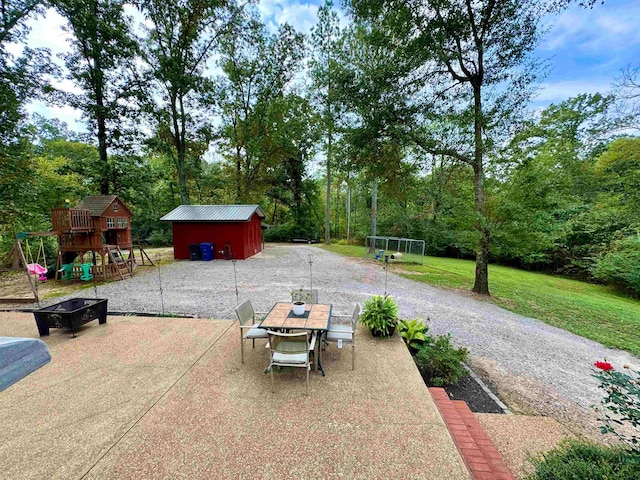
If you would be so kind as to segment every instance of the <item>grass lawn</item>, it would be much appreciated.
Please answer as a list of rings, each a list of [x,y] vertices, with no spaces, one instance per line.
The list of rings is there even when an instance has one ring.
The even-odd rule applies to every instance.
[[[495,265],[489,265],[489,285],[492,297],[488,300],[506,309],[525,316],[534,318],[598,342],[606,346],[626,350],[640,357],[640,302],[616,292],[610,288],[560,277]],[[391,268],[404,277],[433,285],[469,291],[473,286],[475,267],[474,261],[434,257],[425,257],[424,264],[402,263],[393,264]],[[365,257],[365,247],[332,245],[321,247],[336,253],[361,258]]]

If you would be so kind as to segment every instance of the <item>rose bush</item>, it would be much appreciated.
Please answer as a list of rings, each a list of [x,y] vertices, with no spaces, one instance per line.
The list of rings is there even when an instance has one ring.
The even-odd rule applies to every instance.
[[[598,409],[602,416],[604,423],[601,427],[601,432],[614,434],[633,449],[640,451],[640,379],[638,372],[634,372],[629,366],[624,365],[626,372],[616,371],[610,363],[597,361],[593,364],[597,369],[593,376],[601,382],[599,388],[604,390],[606,395],[602,402],[602,408]],[[621,425],[625,428],[620,429]]]

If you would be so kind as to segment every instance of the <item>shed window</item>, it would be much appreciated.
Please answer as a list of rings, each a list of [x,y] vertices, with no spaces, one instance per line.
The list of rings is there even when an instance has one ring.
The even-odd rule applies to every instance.
[[[123,218],[117,218],[117,222],[118,228],[123,228],[124,225]]]
[[[113,211],[116,212],[118,211],[118,204],[114,204],[113,207]]]
[[[107,227],[110,228],[114,228],[114,219],[112,218],[107,218]]]

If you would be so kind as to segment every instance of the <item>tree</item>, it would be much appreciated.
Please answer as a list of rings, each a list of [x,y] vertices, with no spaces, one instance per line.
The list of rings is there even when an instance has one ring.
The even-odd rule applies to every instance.
[[[203,110],[207,93],[213,88],[204,71],[222,36],[229,31],[237,16],[238,10],[234,3],[224,0],[205,1],[197,0],[153,0],[137,2],[149,25],[144,43],[143,56],[146,63],[145,73],[152,86],[146,94],[147,103],[145,109],[155,123],[156,139],[166,145],[166,152],[175,164],[181,201],[184,205],[191,202],[186,180],[189,173],[189,145],[209,143],[211,122]],[[191,158],[193,164],[201,158]]]
[[[302,106],[306,104],[302,98],[286,93],[300,68],[300,63],[304,55],[303,37],[287,24],[281,26],[276,34],[271,35],[253,12],[246,19],[222,39],[220,63],[227,78],[218,79],[219,91],[217,95],[223,123],[219,131],[219,148],[232,165],[235,188],[235,202],[257,201],[270,185],[271,179],[269,173],[282,162],[289,160],[290,149],[281,142],[288,140],[280,134],[284,126],[283,122],[299,121],[296,117],[289,116],[292,99],[300,100]]]
[[[98,150],[101,164],[100,173],[100,194],[109,194],[111,174],[109,164],[108,151],[120,138],[122,134],[121,118],[125,115],[133,93],[132,73],[135,69],[133,64],[137,51],[137,45],[129,29],[131,19],[125,17],[123,10],[124,0],[55,0],[56,9],[68,22],[66,29],[74,35],[70,42],[73,50],[64,56],[65,64],[69,72],[69,76],[83,92],[82,94],[64,93],[62,99],[64,103],[82,111],[98,141]]]
[[[320,109],[324,134],[326,139],[325,148],[326,160],[325,229],[325,243],[330,245],[330,226],[332,165],[335,161],[334,156],[334,136],[336,128],[336,119],[339,114],[338,107],[338,99],[336,93],[338,83],[336,78],[342,45],[342,34],[337,13],[333,8],[333,0],[328,0],[318,9],[318,22],[311,31],[311,37],[312,49],[309,72],[312,82],[312,97]]]
[[[542,12],[535,2],[486,0],[479,2],[468,0],[425,0],[421,2],[367,1],[353,0],[353,5],[357,16],[370,22],[374,29],[374,38],[385,45],[396,62],[399,88],[421,86],[420,97],[411,101],[421,103],[418,120],[426,119],[430,129],[414,136],[414,140],[424,151],[434,155],[445,155],[470,166],[474,173],[474,181],[477,239],[474,293],[489,294],[488,273],[490,230],[486,219],[485,174],[487,154],[496,143],[495,132],[508,132],[515,112],[524,108],[531,92],[528,87],[535,78],[536,68],[527,61],[539,38],[538,22]]]
[[[27,218],[27,209],[35,193],[31,187],[34,177],[34,166],[31,161],[31,146],[29,140],[29,131],[24,106],[29,99],[36,97],[49,88],[48,84],[42,76],[56,72],[49,62],[49,52],[44,49],[35,49],[25,48],[20,57],[15,58],[6,49],[7,44],[23,40],[29,30],[25,20],[42,12],[43,2],[31,0],[4,0],[0,9],[0,230],[4,230]]]

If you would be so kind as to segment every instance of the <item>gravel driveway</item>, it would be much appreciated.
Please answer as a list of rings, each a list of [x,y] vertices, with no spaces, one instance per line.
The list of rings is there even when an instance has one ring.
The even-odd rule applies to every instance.
[[[591,375],[593,361],[605,358],[619,368],[625,363],[640,365],[640,360],[625,352],[605,348],[599,344],[533,319],[520,316],[489,303],[475,299],[472,295],[436,288],[389,273],[387,291],[399,304],[401,317],[428,319],[431,332],[438,334],[450,332],[454,343],[469,349],[474,368],[491,381],[508,405],[515,411],[551,415],[582,426],[597,423],[590,406],[599,403],[601,396]],[[249,259],[235,263],[240,301],[249,297],[257,311],[267,311],[275,301],[289,299],[291,289],[310,288],[308,255],[312,253],[313,287],[319,289],[320,301],[332,302],[335,312],[349,314],[356,302],[363,302],[373,294],[383,294],[385,274],[379,263],[340,256],[312,246],[268,245],[265,251]],[[190,314],[206,318],[235,318],[236,297],[232,262],[218,260],[210,262],[179,261],[160,267],[165,312]],[[109,299],[109,311],[159,313],[161,309],[158,270],[126,280],[98,287],[98,296]]]

